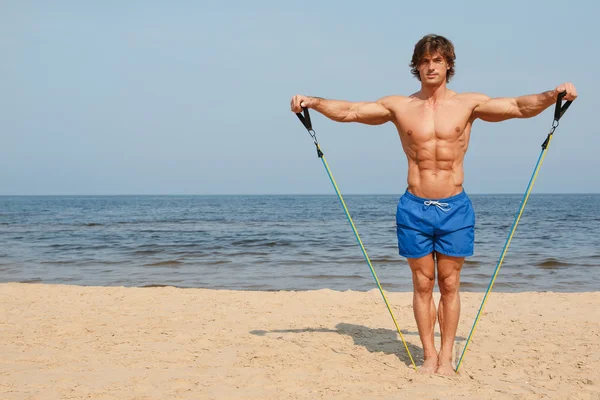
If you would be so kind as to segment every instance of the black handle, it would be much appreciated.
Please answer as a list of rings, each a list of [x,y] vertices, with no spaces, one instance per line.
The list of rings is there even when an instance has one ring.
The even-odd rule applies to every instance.
[[[554,120],[558,122],[564,113],[565,113],[572,102],[572,100],[567,101],[564,105],[562,105],[562,101],[565,95],[566,95],[566,91],[563,91],[558,94],[556,105],[555,108]]]
[[[312,125],[308,108],[302,107],[304,115],[301,114],[303,113],[296,113],[296,114],[302,123],[308,131],[312,131]]]

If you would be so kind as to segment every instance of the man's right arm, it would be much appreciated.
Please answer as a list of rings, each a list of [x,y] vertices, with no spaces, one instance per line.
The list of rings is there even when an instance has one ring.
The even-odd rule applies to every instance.
[[[292,98],[291,105],[292,111],[297,113],[302,111],[302,107],[310,108],[337,122],[355,122],[372,125],[379,125],[391,121],[392,117],[392,113],[390,105],[391,101],[391,97],[385,97],[375,102],[353,102],[338,100],[332,100],[316,97],[312,97],[297,95]]]

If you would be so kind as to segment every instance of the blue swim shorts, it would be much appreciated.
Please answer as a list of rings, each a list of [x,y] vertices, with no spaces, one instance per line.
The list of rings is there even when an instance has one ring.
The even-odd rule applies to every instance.
[[[409,258],[420,258],[435,251],[449,256],[464,257],[474,255],[474,237],[475,215],[471,201],[465,192],[447,198],[437,199],[428,199],[418,197],[407,191],[399,199],[396,215],[397,233],[399,252],[401,256]]]

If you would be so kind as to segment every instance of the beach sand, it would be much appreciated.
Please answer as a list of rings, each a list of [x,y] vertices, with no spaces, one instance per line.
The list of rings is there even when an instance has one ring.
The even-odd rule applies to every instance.
[[[169,288],[84,287],[63,285],[0,283],[0,399],[418,399],[600,399],[600,293],[491,293],[457,377],[425,376],[415,372],[377,288],[368,292],[319,290],[302,292],[259,292]],[[417,365],[423,360],[411,306],[412,293],[385,293]],[[458,329],[457,352],[467,337],[484,293],[462,293],[462,318]]]

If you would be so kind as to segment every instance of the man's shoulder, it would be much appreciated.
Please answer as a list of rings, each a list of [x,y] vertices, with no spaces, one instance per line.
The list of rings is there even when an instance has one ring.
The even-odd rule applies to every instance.
[[[411,100],[411,96],[397,95],[388,95],[381,98],[377,100],[377,103],[389,109],[395,109],[401,106]]]
[[[400,95],[387,95],[377,100],[377,102],[384,103],[389,103],[400,102],[404,101],[409,98],[408,96]]]
[[[487,101],[491,99],[488,95],[478,92],[464,92],[462,93],[457,93],[456,98],[456,99],[466,101],[470,103],[475,103],[473,104],[478,105]]]

